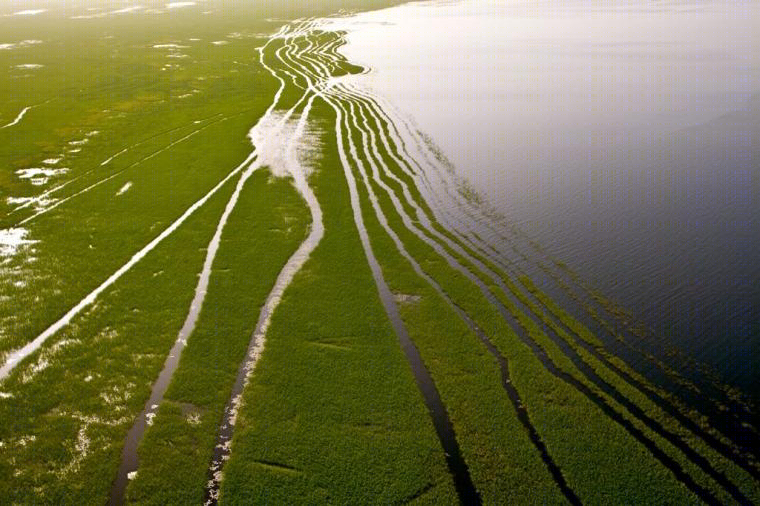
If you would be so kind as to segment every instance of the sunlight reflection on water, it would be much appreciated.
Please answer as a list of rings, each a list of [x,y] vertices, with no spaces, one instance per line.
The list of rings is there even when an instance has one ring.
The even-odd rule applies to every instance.
[[[363,80],[381,95],[390,99],[439,144],[456,166],[502,213],[663,336],[668,342],[721,369],[726,376],[750,391],[760,391],[760,265],[758,234],[760,230],[760,2],[692,1],[609,2],[573,0],[564,2],[503,0],[499,1],[420,2],[334,21],[337,26],[349,31],[349,45],[340,50],[352,61],[374,69]]]

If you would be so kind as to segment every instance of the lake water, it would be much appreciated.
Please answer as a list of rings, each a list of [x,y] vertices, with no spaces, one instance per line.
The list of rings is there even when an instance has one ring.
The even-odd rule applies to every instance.
[[[349,32],[349,45],[340,50],[352,61],[372,68],[361,80],[407,115],[440,146],[456,167],[489,202],[557,257],[655,331],[663,347],[673,346],[718,369],[724,379],[757,396],[760,382],[760,1],[600,1],[487,0],[415,3],[335,21]]]

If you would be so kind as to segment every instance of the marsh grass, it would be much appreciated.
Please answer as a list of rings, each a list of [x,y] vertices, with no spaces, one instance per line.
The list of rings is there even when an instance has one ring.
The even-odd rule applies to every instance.
[[[518,504],[534,502],[546,504],[558,504],[563,502],[562,497],[522,428],[503,388],[497,364],[478,340],[476,336],[437,293],[413,271],[411,265],[402,257],[374,214],[366,193],[362,191],[362,207],[367,228],[387,282],[396,293],[411,294],[420,297],[419,301],[400,304],[400,313],[434,380],[446,405],[475,484],[486,504],[504,502]]]
[[[172,236],[120,280],[92,307],[15,370],[1,388],[13,396],[0,402],[0,468],[0,495],[10,503],[81,504],[101,504],[105,502],[118,465],[123,441],[128,429],[148,398],[151,386],[180,328],[192,296],[192,287],[204,257],[203,249],[233,185],[228,185]]]
[[[656,502],[681,501],[692,502],[696,499],[675,480],[667,469],[658,462],[623,429],[605,415],[596,405],[574,389],[551,375],[472,283],[460,273],[456,272],[428,245],[423,242],[404,226],[390,199],[376,183],[372,183],[379,202],[392,228],[399,236],[407,249],[427,273],[433,276],[452,300],[465,310],[492,339],[503,355],[509,360],[512,378],[539,433],[565,475],[570,486],[585,501],[592,503],[615,501],[631,501]],[[564,370],[575,371],[574,366],[554,346],[541,329],[530,319],[522,315],[515,305],[502,296],[501,299],[520,324],[525,326],[533,339],[549,350],[550,354]],[[467,267],[477,272],[473,266],[462,260]],[[597,469],[605,469],[605,473],[599,474]]]
[[[383,310],[353,222],[347,188],[334,142],[325,143],[320,169],[310,178],[324,213],[325,237],[285,294],[272,321],[265,350],[245,392],[237,428],[222,487],[222,501],[230,504],[327,502],[361,504],[402,502],[410,497],[427,504],[454,502],[456,496],[440,447],[408,366]],[[335,118],[324,103],[317,104],[314,113],[328,132]]]
[[[129,486],[128,501],[136,503],[188,504],[202,502],[209,464],[223,410],[231,392],[239,364],[243,361],[259,312],[281,268],[306,235],[308,211],[288,179],[272,179],[267,169],[254,174],[244,189],[223,234],[220,249],[213,266],[212,279],[197,326],[190,338],[157,416],[147,431],[139,452],[140,460],[137,477]]]
[[[48,16],[0,23],[6,42],[39,37],[41,44],[0,52],[0,67],[11,69],[0,78],[0,124],[5,124],[26,106],[34,106],[17,126],[0,131],[0,228],[12,227],[35,213],[34,206],[15,212],[9,198],[31,197],[66,182],[52,197],[70,200],[23,225],[34,242],[0,264],[0,358],[33,339],[163,230],[251,153],[248,131],[269,106],[279,84],[258,62],[257,48],[290,17],[332,14],[340,8],[372,8],[398,3],[386,0],[329,2],[207,3],[212,14],[181,8],[170,17],[142,13],[81,23]],[[221,489],[223,503],[454,504],[456,495],[443,452],[420,394],[382,306],[357,234],[334,133],[335,114],[320,100],[311,113],[320,138],[310,181],[324,212],[326,236],[285,293],[267,334],[266,348],[247,387]],[[139,414],[185,318],[209,241],[235,184],[234,178],[175,232],[0,383],[0,504],[102,504],[107,500],[127,431]],[[600,339],[531,280],[500,268],[439,222],[414,182],[380,146],[382,159],[403,183],[438,233],[457,247],[438,240],[444,250],[487,286],[510,315],[505,319],[469,278],[453,269],[434,249],[409,231],[377,180],[370,184],[389,223],[408,251],[487,335],[509,363],[510,376],[530,419],[571,489],[588,504],[693,504],[698,498],[641,444],[589,398],[599,399],[655,444],[722,503],[734,499],[677,448],[628,411],[619,396],[678,437],[739,487],[750,501],[760,502],[758,481],[714,451],[609,366],[629,374],[646,391],[666,395],[605,349]],[[200,502],[221,415],[262,305],[280,268],[308,232],[308,210],[290,182],[259,170],[248,183],[224,233],[201,317],[158,412],[139,449],[140,469],[127,490],[130,503],[181,504]],[[472,331],[398,252],[373,213],[366,189],[359,188],[363,216],[385,279],[398,297],[400,314],[440,392],[474,482],[486,503],[561,503],[565,502],[515,413],[501,384],[498,365]],[[39,186],[18,177],[17,170],[43,166],[51,158],[62,158],[54,167],[70,169]],[[428,137],[421,135],[438,164],[453,175],[454,167]],[[484,201],[463,181],[454,189],[470,206]],[[287,110],[303,91],[287,87],[279,107]],[[588,394],[549,373],[547,359]],[[498,276],[503,288],[465,256],[475,257]],[[335,75],[360,72],[362,68],[342,61]],[[400,196],[402,185],[383,174],[382,181]],[[402,209],[418,225],[413,205],[401,198]],[[389,126],[377,121],[370,127],[389,135]],[[615,313],[600,294],[592,294],[597,303]],[[30,62],[43,66],[34,70],[17,68]],[[66,15],[82,13],[67,4]]]

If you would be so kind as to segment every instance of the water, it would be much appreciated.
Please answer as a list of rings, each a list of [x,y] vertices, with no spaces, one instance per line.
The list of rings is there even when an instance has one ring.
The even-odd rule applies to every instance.
[[[393,295],[385,280],[379,263],[373,251],[360,209],[359,196],[355,179],[349,169],[350,163],[342,139],[343,112],[331,101],[337,115],[336,132],[341,160],[349,187],[352,211],[361,242],[384,308],[408,362],[432,420],[436,433],[443,448],[459,499],[462,504],[478,505],[482,503],[478,492],[474,485],[455,436],[453,426],[430,373],[425,366],[419,351],[409,335],[405,325],[401,318]]]
[[[457,168],[488,201],[553,254],[655,331],[664,346],[673,346],[718,369],[723,378],[751,394],[760,391],[760,217],[760,2],[692,1],[609,2],[572,0],[560,3],[512,0],[415,3],[335,21],[348,32],[349,45],[341,50],[349,60],[373,68],[362,80],[406,114],[441,147]]]

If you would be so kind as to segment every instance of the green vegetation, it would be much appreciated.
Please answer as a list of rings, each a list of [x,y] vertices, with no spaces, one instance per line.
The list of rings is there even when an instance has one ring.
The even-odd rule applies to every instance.
[[[246,389],[222,489],[222,502],[237,504],[266,503],[399,503],[415,497],[425,504],[451,503],[455,496],[442,453],[410,371],[384,313],[351,216],[348,193],[333,142],[324,145],[319,170],[311,178],[324,213],[325,237],[287,290],[269,330],[266,348]],[[319,122],[320,130],[329,131],[334,122],[325,103],[316,103],[314,116],[327,119]]]
[[[419,298],[400,303],[400,311],[409,331],[436,383],[450,414],[456,432],[477,487],[486,503],[506,502],[516,505],[531,502],[555,504],[561,502],[561,497],[518,421],[500,382],[499,370],[495,361],[478,341],[476,336],[436,292],[423,279],[418,277],[382,228],[374,213],[367,195],[362,193],[362,208],[373,248],[381,262],[386,280],[395,293]]]
[[[161,504],[186,504],[202,502],[208,467],[222,410],[230,395],[238,366],[243,359],[261,307],[275,280],[276,275],[305,236],[308,212],[290,183],[283,179],[271,179],[267,171],[262,170],[254,174],[244,191],[223,235],[222,246],[214,264],[214,283],[208,294],[192,339],[185,350],[159,413],[147,433],[140,451],[140,464],[137,479],[131,483],[129,493],[130,502]]]
[[[122,445],[127,430],[147,400],[151,385],[158,373],[184,319],[192,294],[186,287],[193,284],[204,256],[202,248],[208,241],[213,226],[232,188],[228,186],[173,236],[117,283],[112,290],[44,348],[2,383],[2,391],[13,396],[0,402],[0,494],[9,503],[82,504],[105,503],[118,464]]]
[[[464,276],[453,271],[441,257],[404,227],[399,216],[394,212],[389,198],[376,187],[374,191],[391,225],[413,257],[417,258],[424,270],[435,277],[452,300],[463,308],[491,338],[510,363],[511,377],[552,454],[558,462],[570,485],[583,500],[592,503],[625,501],[656,503],[666,501],[689,502],[694,500],[670,478],[666,469],[660,466],[621,429],[599,411],[596,406],[570,387],[551,376],[536,357],[518,340],[517,336],[493,307]],[[432,324],[429,320],[422,322],[421,328]],[[461,388],[460,395],[470,392]],[[597,469],[605,469],[605,473],[599,474]]]
[[[325,235],[291,282],[273,314],[263,351],[245,388],[221,488],[221,504],[457,504],[457,490],[425,402],[383,306],[357,231],[339,146],[346,145],[367,234],[405,326],[436,386],[474,485],[485,504],[567,504],[560,481],[587,504],[692,504],[708,498],[720,503],[760,502],[757,462],[728,435],[708,423],[678,395],[655,383],[604,346],[606,342],[518,267],[499,260],[498,251],[483,238],[437,221],[435,212],[450,208],[482,220],[493,218],[475,189],[462,179],[434,141],[411,127],[394,140],[397,125],[383,119],[381,104],[345,85],[309,88],[363,70],[336,53],[345,35],[286,21],[292,17],[331,15],[341,8],[374,8],[397,3],[383,0],[227,4],[214,1],[155,12],[148,9],[87,19],[69,18],[100,13],[69,5],[11,23],[0,17],[1,41],[18,45],[0,52],[0,64],[12,69],[0,81],[0,126],[7,124],[25,107],[33,106],[18,124],[0,131],[0,230],[22,229],[24,242],[17,249],[0,246],[0,366],[13,351],[31,342],[84,299],[87,304],[0,382],[0,504],[102,504],[108,501],[127,433],[140,413],[187,315],[208,247],[239,178],[225,179],[252,155],[251,128],[262,118],[267,141],[255,146],[262,165],[246,183],[222,233],[203,306],[166,393],[139,446],[139,468],[126,489],[129,504],[194,504],[202,501],[222,416],[261,310],[283,266],[310,232],[310,210],[287,167],[293,152],[312,170],[307,177],[322,210]],[[596,306],[622,319],[619,311],[595,291],[585,309],[595,321],[606,323]],[[318,93],[299,144],[288,144],[311,94]],[[128,270],[129,260],[185,215],[187,219]],[[423,189],[421,172],[438,169],[446,191]],[[541,260],[518,248],[516,239],[509,254],[554,276]],[[337,137],[333,104],[346,110],[342,144]],[[403,170],[414,143],[429,159]],[[298,39],[268,37],[285,26],[300,30]],[[121,275],[91,301],[84,298],[115,273]],[[23,179],[19,170],[48,170],[48,176]],[[518,233],[494,219],[492,225],[511,239]],[[565,265],[557,263],[564,279],[582,284]],[[675,366],[657,358],[665,373],[676,378]],[[109,13],[110,3],[93,1],[92,5]],[[562,475],[553,477],[548,459]]]
[[[569,463],[563,467],[571,484],[576,486],[581,498],[590,502],[630,500],[632,493],[644,492],[641,501],[672,500],[679,488],[667,485],[667,471],[660,467],[657,485],[642,486],[641,477],[652,474],[654,463],[648,455],[637,452],[635,442],[629,441],[620,427],[615,427],[622,452],[634,458],[627,464],[620,457],[617,462],[609,461],[612,428],[597,407],[555,378],[541,381],[540,371],[547,374],[534,358],[530,374],[523,379],[526,356],[521,356],[515,364],[514,382],[525,397],[529,411],[533,413],[550,449],[556,449],[558,462],[566,459]],[[731,496],[670,444],[643,424],[581,375],[565,355],[548,337],[507,295],[513,295],[575,349],[601,378],[620,391],[627,400],[638,406],[668,432],[683,440],[687,446],[706,456],[717,473],[727,476],[750,498],[758,494],[756,483],[751,476],[714,451],[688,431],[679,430],[679,424],[667,416],[645,396],[607,369],[573,340],[557,321],[551,319],[522,293],[512,281],[502,273],[502,280],[511,290],[505,294],[494,282],[487,278],[462,256],[447,248],[449,253],[479,277],[500,300],[528,334],[557,364],[583,382],[599,397],[634,423],[635,427],[663,448],[691,474],[698,476],[697,483],[704,484],[723,502],[731,502]],[[446,279],[444,264],[433,250],[409,232],[394,209],[388,195],[374,182],[373,188],[389,221],[408,249],[420,262],[425,270],[439,281]],[[491,306],[485,301],[473,306],[467,306],[468,291],[472,294],[472,285],[462,280],[457,288],[441,282],[448,295],[466,309],[478,321],[484,309]],[[508,329],[490,326],[483,320],[481,327],[494,330],[495,342],[510,360],[522,346],[514,344],[515,334]],[[558,435],[571,427],[574,432],[578,426],[583,426],[590,437],[587,444],[579,445],[587,451],[594,449],[593,459],[601,459],[592,464],[577,455],[579,436]],[[591,343],[600,342],[544,296],[544,302],[554,307],[564,322]],[[601,468],[608,470],[609,490],[596,473],[588,474],[588,470]],[[556,397],[561,395],[564,414],[548,400]],[[616,491],[625,478],[634,478],[630,488]],[[419,327],[427,329],[435,328],[435,319],[430,317]],[[393,256],[390,251],[384,250],[380,260],[385,266]],[[618,467],[623,476],[613,476],[611,472]],[[360,146],[363,140],[358,134],[353,140]],[[510,336],[514,343],[506,344],[503,337]],[[533,392],[542,392],[541,398],[535,398]],[[485,261],[490,267],[500,273],[492,263]],[[604,447],[594,443],[604,439]],[[401,279],[407,279],[411,272],[407,272]],[[391,181],[385,181],[390,187],[395,184]],[[588,414],[598,412],[598,418]],[[439,310],[434,318],[441,318]]]

